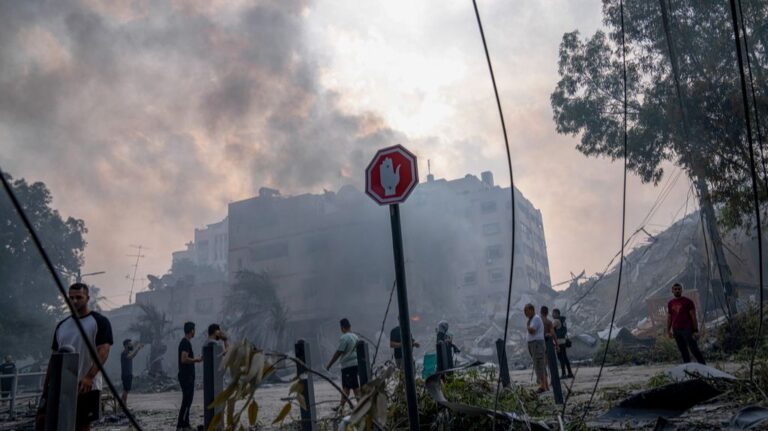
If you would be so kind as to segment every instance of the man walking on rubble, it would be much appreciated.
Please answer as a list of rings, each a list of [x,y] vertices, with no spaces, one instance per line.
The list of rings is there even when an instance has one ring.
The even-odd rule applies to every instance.
[[[672,287],[672,292],[675,297],[668,302],[668,310],[667,331],[670,338],[674,338],[682,357],[684,363],[690,362],[689,348],[698,363],[705,364],[704,358],[698,347],[697,340],[699,336],[695,305],[692,300],[682,295],[682,285],[676,282]]]
[[[349,397],[350,391],[353,391],[356,398],[360,398],[357,361],[357,348],[358,336],[351,331],[351,325],[347,317],[340,320],[340,327],[342,334],[339,340],[339,346],[330,361],[326,366],[326,370],[330,370],[331,366],[340,358],[342,387],[343,394],[341,398],[340,405],[333,409],[338,411],[343,408]]]
[[[537,380],[539,384],[538,393],[549,391],[546,369],[546,350],[544,336],[544,324],[540,316],[536,314],[534,306],[530,303],[525,305],[524,310],[524,314],[528,320],[526,325],[527,333],[527,343]]]

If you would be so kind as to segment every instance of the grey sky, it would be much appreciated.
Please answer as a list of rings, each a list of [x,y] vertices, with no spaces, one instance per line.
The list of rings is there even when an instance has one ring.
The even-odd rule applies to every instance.
[[[362,182],[362,170],[377,147],[403,142],[425,162],[430,158],[436,176],[452,178],[491,169],[499,183],[508,184],[501,133],[471,1],[379,2],[370,0],[242,2],[214,1],[132,1],[66,0],[54,2],[0,0],[0,165],[15,176],[44,181],[53,190],[54,205],[67,215],[83,218],[89,229],[85,271],[107,270],[109,274],[93,280],[115,304],[127,301],[130,244],[140,243],[150,248],[139,272],[162,273],[170,266],[170,252],[183,247],[195,228],[223,218],[227,202],[252,196],[262,184],[291,193],[314,192]],[[577,28],[589,35],[601,24],[600,5],[597,1],[479,1],[510,132],[517,187],[543,212],[553,282],[567,278],[569,271],[599,271],[619,247],[621,166],[603,160],[587,159],[575,150],[576,138],[555,135],[548,99],[556,81],[557,46],[563,33]],[[659,190],[630,182],[629,224],[632,229],[646,213]],[[685,199],[687,184],[683,177],[653,223],[668,224]]]

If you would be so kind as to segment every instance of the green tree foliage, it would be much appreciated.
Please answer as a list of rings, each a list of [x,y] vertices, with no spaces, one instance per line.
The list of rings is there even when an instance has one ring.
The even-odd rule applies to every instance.
[[[269,272],[263,271],[257,273],[250,271],[239,271],[224,306],[224,326],[230,328],[235,337],[249,340],[264,349],[279,350],[285,346],[287,324],[288,320],[288,311],[277,294],[277,285]]]
[[[685,170],[693,180],[703,180],[711,192],[712,202],[721,206],[720,219],[729,227],[747,224],[752,207],[748,149],[732,25],[728,2],[711,0],[684,0],[668,2],[671,38],[677,52],[683,98],[689,124],[690,139],[686,139],[683,119],[678,103],[659,1],[628,0],[624,8],[627,50],[628,108],[628,166],[645,182],[658,183],[663,175],[662,161],[671,161]],[[560,134],[581,135],[577,150],[588,156],[605,156],[613,160],[623,157],[622,117],[623,91],[619,2],[603,0],[603,16],[607,32],[599,31],[584,40],[577,31],[564,34],[560,47],[558,70],[561,78],[550,98],[557,130]],[[768,47],[768,2],[753,0],[744,0],[743,4],[750,47],[749,57],[752,64],[762,131],[768,130],[768,90],[766,54]]]
[[[63,316],[65,311],[54,282],[32,240],[8,197],[4,193],[0,200],[0,294],[0,348],[3,352],[17,356],[31,355],[40,359],[50,351],[50,338],[57,320]],[[56,269],[61,273],[76,273],[83,262],[83,253],[86,243],[84,235],[87,231],[83,220],[72,218],[63,219],[57,210],[51,208],[52,196],[43,182],[28,183],[23,179],[13,180],[10,175],[6,176],[41,239]]]

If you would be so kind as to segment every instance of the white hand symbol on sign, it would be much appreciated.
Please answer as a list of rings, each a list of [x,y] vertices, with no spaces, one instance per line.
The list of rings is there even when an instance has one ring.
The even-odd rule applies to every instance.
[[[399,184],[400,178],[400,165],[394,168],[392,158],[386,158],[381,164],[379,168],[380,178],[381,184],[384,189],[385,196],[390,196],[395,194],[397,185]]]

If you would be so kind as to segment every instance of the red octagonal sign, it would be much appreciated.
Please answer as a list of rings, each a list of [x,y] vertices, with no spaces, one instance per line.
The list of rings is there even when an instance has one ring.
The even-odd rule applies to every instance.
[[[408,196],[418,183],[418,176],[416,156],[400,145],[396,145],[378,151],[366,169],[366,193],[380,205],[393,204],[404,202]]]

